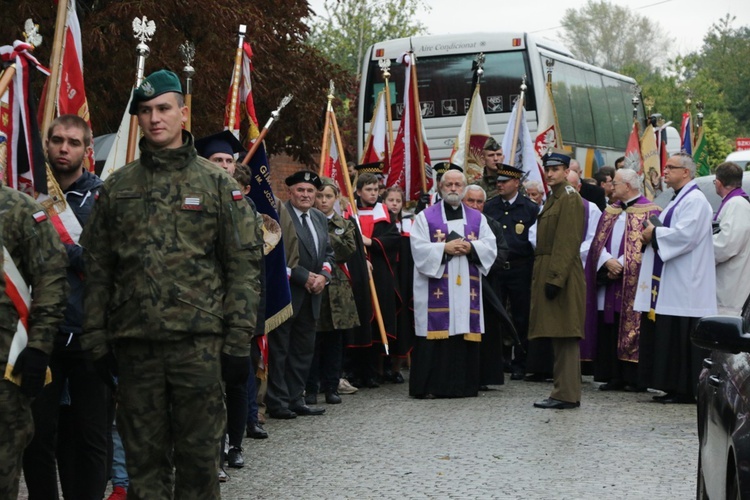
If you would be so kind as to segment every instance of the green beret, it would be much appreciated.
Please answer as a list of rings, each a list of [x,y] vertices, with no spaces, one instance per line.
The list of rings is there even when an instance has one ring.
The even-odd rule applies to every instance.
[[[150,101],[156,97],[169,92],[183,93],[181,83],[179,77],[174,73],[168,70],[160,70],[151,74],[141,82],[141,84],[134,90],[132,99],[129,110],[130,115],[137,115],[138,103]]]

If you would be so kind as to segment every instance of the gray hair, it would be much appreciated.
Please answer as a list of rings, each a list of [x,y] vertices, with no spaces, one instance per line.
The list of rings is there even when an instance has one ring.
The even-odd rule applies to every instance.
[[[474,184],[471,184],[467,185],[464,191],[464,196],[466,196],[467,195],[469,191],[479,191],[482,193],[483,199],[485,202],[487,198],[487,196],[486,192],[481,186]]]
[[[540,181],[534,180],[528,180],[523,183],[524,188],[528,191],[530,189],[535,189],[540,192],[543,192],[543,185]]]
[[[622,168],[617,171],[622,179],[622,181],[626,184],[632,189],[636,190],[640,192],[641,190],[641,180],[638,174],[635,170],[628,168]]]
[[[685,168],[689,171],[691,180],[695,177],[697,167],[691,155],[685,152],[680,152],[671,156],[678,156],[681,160],[681,166]]]

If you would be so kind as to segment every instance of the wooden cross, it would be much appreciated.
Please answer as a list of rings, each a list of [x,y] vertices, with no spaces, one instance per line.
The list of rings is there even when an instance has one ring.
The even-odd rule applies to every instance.
[[[433,293],[436,299],[440,299],[444,294],[438,287]]]
[[[437,242],[443,242],[445,239],[445,234],[439,229],[437,229],[433,236]]]

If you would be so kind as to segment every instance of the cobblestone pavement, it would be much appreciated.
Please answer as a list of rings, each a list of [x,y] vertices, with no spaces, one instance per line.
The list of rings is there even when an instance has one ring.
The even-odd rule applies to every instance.
[[[357,394],[344,396],[342,405],[326,405],[326,415],[285,421],[268,419],[269,440],[244,440],[246,468],[227,469],[231,479],[222,485],[223,499],[351,498],[356,499],[451,498],[550,499],[694,499],[698,446],[695,405],[664,405],[652,402],[650,393],[616,393],[599,391],[589,376],[584,378],[582,408],[564,411],[535,409],[531,403],[548,395],[552,384],[510,381],[473,399],[416,400],[408,398],[408,385],[385,385],[377,389],[361,389]],[[22,482],[20,499],[26,498],[25,486]]]
[[[326,416],[302,417],[289,421],[269,420],[266,428],[271,436],[268,440],[244,440],[246,468],[229,471],[231,479],[222,486],[223,499],[284,498],[491,498],[526,499],[682,499],[694,497],[698,446],[695,405],[664,405],[652,402],[650,393],[616,393],[597,391],[597,384],[585,377],[582,407],[574,410],[545,410],[533,408],[531,403],[548,395],[552,384],[510,381],[475,398],[443,400],[410,400],[407,384],[360,390],[357,394],[343,397],[342,405],[326,405]]]

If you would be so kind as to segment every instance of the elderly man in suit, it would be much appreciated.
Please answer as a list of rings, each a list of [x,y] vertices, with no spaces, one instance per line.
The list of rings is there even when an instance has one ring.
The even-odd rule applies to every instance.
[[[315,344],[315,328],[320,308],[322,292],[331,279],[331,264],[334,258],[328,235],[327,220],[324,214],[313,207],[317,192],[321,185],[320,177],[309,171],[300,171],[286,178],[290,199],[282,207],[282,227],[287,228],[287,233],[294,230],[298,241],[296,250],[290,245],[285,247],[287,254],[287,269],[291,287],[293,316],[268,335],[269,355],[269,371],[266,403],[270,417],[280,419],[291,419],[297,416],[322,415],[326,410],[305,405],[303,393],[313,357]]]

